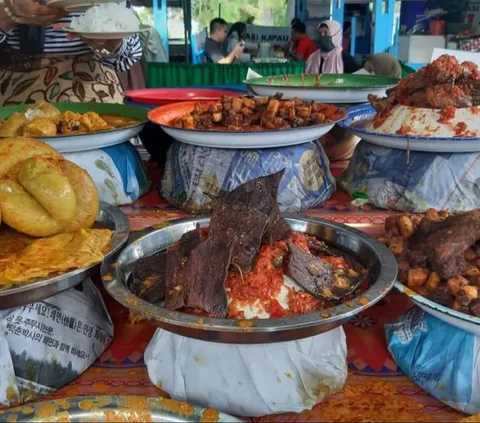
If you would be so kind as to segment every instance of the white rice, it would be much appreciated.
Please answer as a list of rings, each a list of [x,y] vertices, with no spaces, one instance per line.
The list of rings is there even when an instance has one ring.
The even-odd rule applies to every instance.
[[[73,30],[79,32],[125,32],[123,31],[135,32],[139,30],[140,24],[138,19],[134,13],[123,5],[120,5],[116,3],[106,3],[92,7],[87,10],[83,16],[77,17],[73,17],[70,25]]]

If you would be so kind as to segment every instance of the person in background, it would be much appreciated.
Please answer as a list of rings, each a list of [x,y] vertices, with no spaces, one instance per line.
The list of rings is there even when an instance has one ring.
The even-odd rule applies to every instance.
[[[351,30],[351,22],[349,21],[345,21],[343,27],[343,50],[347,53],[351,52],[350,51]]]
[[[286,57],[295,57],[295,50],[296,44],[293,40],[292,37],[290,40],[283,48],[284,53]],[[293,29],[293,26],[299,23],[302,23],[300,19],[294,18],[293,18],[291,22],[291,26]]]
[[[226,21],[220,18],[215,18],[210,23],[210,37],[205,41],[204,48],[204,52],[207,63],[227,64],[231,64],[243,53],[244,45],[242,42],[237,43],[233,51],[227,54],[222,50],[222,44],[227,40],[227,25]]]
[[[334,126],[334,128],[320,139],[326,153],[330,161],[343,161],[351,158],[360,139],[347,130],[343,129],[338,126]],[[401,67],[397,60],[393,55],[386,53],[378,53],[370,56],[366,62],[364,68],[371,74],[379,76],[385,76],[397,78],[401,78]]]
[[[246,42],[245,40],[247,32],[247,24],[240,22],[235,22],[230,29],[227,36],[226,47],[227,54],[232,53],[240,42],[243,42],[245,50],[237,57],[238,61],[246,63],[251,61],[251,54],[248,53],[253,52],[258,46],[257,44],[253,43]]]
[[[402,75],[402,69],[397,59],[392,55],[388,53],[380,53],[369,56],[364,65],[364,69],[368,72],[373,75],[382,76],[386,76],[400,79]]]
[[[232,25],[228,33],[227,38],[227,53],[231,53],[236,47],[240,42],[245,40],[247,27],[245,23],[241,22],[237,22]]]
[[[307,62],[306,69],[306,73],[313,74],[350,74],[358,71],[360,67],[353,57],[348,53],[344,51],[341,45],[342,41],[342,29],[340,24],[336,21],[324,21],[318,25],[318,37],[317,44],[319,48],[316,52],[311,55]]]
[[[293,58],[298,61],[307,61],[309,58],[317,49],[315,42],[306,35],[306,27],[304,23],[300,22],[293,25],[291,31],[291,38],[295,44],[295,52]]]
[[[140,61],[135,63],[128,71],[117,73],[121,82],[124,91],[140,89],[146,88],[148,80],[148,63],[164,63],[169,61],[167,55],[163,42],[158,32],[154,27],[149,25],[149,30],[139,33],[140,42],[142,49],[142,56]],[[141,20],[136,10],[132,8],[133,13]]]

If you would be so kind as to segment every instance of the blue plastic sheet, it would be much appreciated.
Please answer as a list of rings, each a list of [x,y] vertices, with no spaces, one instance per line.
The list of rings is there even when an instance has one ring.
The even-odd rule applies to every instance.
[[[424,212],[430,208],[455,212],[472,210],[480,207],[480,153],[435,153],[411,151],[407,159],[407,151],[377,146],[362,140],[357,146],[347,169],[341,177],[339,182],[342,188],[352,195],[356,193],[366,194],[370,203],[378,207],[410,212]]]
[[[412,381],[428,393],[447,405],[460,411],[470,414],[476,414],[480,412],[480,367],[477,367],[480,360],[479,337],[455,327],[426,313],[421,308],[416,307],[411,309],[394,323],[385,326],[388,348],[398,365]]]
[[[282,211],[297,212],[316,206],[330,197],[336,190],[335,180],[329,169],[329,162],[320,143],[315,142],[294,146],[271,149],[243,150],[198,147],[174,141],[169,150],[161,190],[162,196],[171,204],[192,213],[202,213],[210,211],[212,198],[223,192],[229,192],[241,184],[261,176],[266,176],[285,168],[285,173],[281,181],[277,200]]]

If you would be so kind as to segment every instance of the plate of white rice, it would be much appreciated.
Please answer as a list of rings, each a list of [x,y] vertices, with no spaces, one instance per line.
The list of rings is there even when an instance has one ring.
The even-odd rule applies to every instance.
[[[65,31],[78,34],[84,38],[97,39],[120,39],[129,37],[139,32],[147,31],[151,28],[145,25],[141,25],[137,17],[133,11],[120,4],[114,3],[106,3],[90,7],[83,16],[73,16],[70,26],[64,28]]]

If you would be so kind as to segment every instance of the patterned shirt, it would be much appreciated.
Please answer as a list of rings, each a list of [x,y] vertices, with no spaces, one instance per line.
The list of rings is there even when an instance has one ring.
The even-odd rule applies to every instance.
[[[93,52],[91,48],[80,38],[72,40],[67,40],[67,33],[61,29],[54,29],[53,26],[46,27],[44,54],[51,55],[79,56]],[[140,60],[142,56],[142,49],[139,37],[137,34],[129,38],[124,39],[120,48],[114,55],[108,56],[98,55],[99,60],[104,64],[118,71],[125,71],[130,69],[134,63]],[[6,33],[0,30],[0,43],[5,43],[13,50],[20,51],[20,38],[18,26]],[[70,13],[58,21],[55,25],[62,24],[70,24],[73,17],[82,15],[82,13]]]

